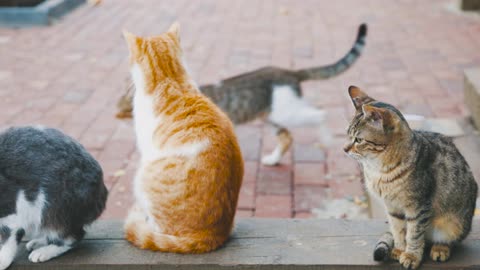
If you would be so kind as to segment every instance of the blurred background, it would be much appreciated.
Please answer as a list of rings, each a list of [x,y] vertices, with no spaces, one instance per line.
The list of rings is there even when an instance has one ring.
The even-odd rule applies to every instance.
[[[182,46],[193,77],[199,84],[214,83],[228,77],[266,66],[294,69],[330,64],[344,55],[354,42],[358,26],[364,21],[368,24],[369,30],[363,54],[347,72],[331,79],[304,83],[302,87],[308,102],[327,111],[328,115],[324,128],[317,127],[299,128],[293,131],[294,145],[278,167],[264,167],[259,161],[261,156],[271,151],[275,145],[275,136],[270,128],[259,121],[236,127],[245,158],[246,170],[237,215],[244,217],[318,218],[366,218],[383,216],[380,206],[365,193],[358,165],[343,153],[347,125],[354,112],[346,88],[353,84],[359,86],[377,99],[394,104],[404,113],[412,115],[412,126],[441,132],[453,137],[458,146],[469,162],[476,177],[480,182],[480,140],[475,123],[480,123],[480,12],[479,0],[435,0],[425,1],[403,0],[347,0],[327,1],[305,0],[175,0],[98,0],[94,1],[62,0],[63,4],[43,17],[34,12],[43,1],[0,0],[0,129],[15,125],[40,124],[58,128],[80,141],[101,163],[110,195],[104,218],[123,218],[132,202],[131,184],[138,160],[131,120],[116,119],[117,103],[128,87],[127,48],[121,33],[123,28],[139,35],[154,35],[164,32],[173,21],[179,21]],[[20,12],[19,8],[28,8],[30,13]]]

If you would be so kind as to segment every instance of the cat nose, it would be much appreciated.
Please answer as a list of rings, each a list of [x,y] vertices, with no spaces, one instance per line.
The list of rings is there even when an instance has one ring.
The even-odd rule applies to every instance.
[[[344,146],[343,149],[345,153],[347,153],[351,150],[352,146],[352,144],[348,144]]]

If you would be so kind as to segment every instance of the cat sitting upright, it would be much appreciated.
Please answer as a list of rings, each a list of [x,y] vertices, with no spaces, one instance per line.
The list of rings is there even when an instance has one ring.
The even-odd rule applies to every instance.
[[[84,227],[98,218],[104,209],[108,193],[103,181],[103,175],[101,167],[91,155],[77,142],[55,129],[40,127],[15,127],[0,133],[0,270],[6,269],[12,262],[16,255],[18,246],[26,232],[33,238],[25,245],[29,253],[29,260],[33,262],[43,262],[58,256],[71,249],[85,235]]]
[[[325,112],[308,105],[302,97],[301,82],[311,80],[324,80],[342,73],[348,69],[359,57],[363,49],[367,32],[367,24],[362,24],[359,28],[356,40],[353,46],[345,56],[333,64],[325,66],[295,70],[291,70],[274,67],[265,67],[260,69],[223,80],[217,84],[200,86],[200,91],[208,97],[225,112],[235,124],[241,124],[259,118],[267,118],[267,122],[276,128],[278,144],[274,151],[262,159],[263,165],[277,165],[285,153],[291,146],[293,139],[288,129],[292,127],[323,123]],[[133,90],[134,84],[129,84],[127,91],[121,98],[117,104],[118,109],[117,118],[131,118]]]
[[[450,138],[437,133],[412,130],[401,113],[391,105],[375,100],[355,86],[350,86],[349,93],[355,107],[356,113],[348,128],[349,140],[344,149],[346,153],[358,161],[362,167],[366,185],[369,191],[381,198],[387,211],[391,234],[385,234],[377,245],[374,256],[377,261],[388,255],[399,262],[407,269],[416,269],[422,261],[426,240],[432,244],[430,254],[431,260],[443,262],[449,259],[452,246],[466,238],[471,229],[478,188],[469,166]],[[393,234],[393,248],[389,245]]]
[[[124,31],[129,48],[131,73],[136,89],[134,99],[134,118],[137,146],[140,153],[140,163],[134,181],[134,190],[135,204],[131,209],[125,223],[126,239],[139,248],[168,252],[187,253],[201,253],[211,251],[221,246],[229,237],[233,224],[243,173],[243,160],[231,121],[221,110],[199,91],[184,67],[178,32],[178,24],[173,24],[167,33],[158,36],[143,38]]]

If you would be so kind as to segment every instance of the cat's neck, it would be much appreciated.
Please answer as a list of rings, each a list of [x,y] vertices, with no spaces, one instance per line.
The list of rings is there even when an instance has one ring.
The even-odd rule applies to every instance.
[[[131,70],[131,74],[135,85],[135,92],[133,102],[134,103],[133,110],[136,138],[137,136],[137,146],[143,157],[147,157],[154,154],[155,148],[152,141],[153,135],[158,126],[162,124],[165,120],[165,111],[171,107],[190,92],[198,92],[198,89],[185,72],[185,78],[179,81],[172,78],[167,78],[157,83],[153,89],[149,89],[149,84],[146,82],[149,75],[144,74],[140,66],[134,65]]]
[[[403,142],[392,145],[389,145],[384,152],[379,158],[370,160],[365,160],[362,164],[365,173],[379,178],[383,178],[387,179],[387,180],[400,173],[404,170],[413,166],[415,162],[416,158],[414,149],[417,147],[414,140],[413,141],[413,136],[407,136],[401,140]]]

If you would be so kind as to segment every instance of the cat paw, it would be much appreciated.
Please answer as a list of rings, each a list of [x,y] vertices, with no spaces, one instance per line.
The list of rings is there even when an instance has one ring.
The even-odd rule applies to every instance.
[[[430,256],[433,261],[442,262],[444,262],[448,260],[450,256],[450,247],[446,245],[433,245],[430,252]]]
[[[11,262],[3,260],[0,257],[0,270],[2,270],[6,269],[10,266]]]
[[[30,252],[41,247],[46,245],[44,239],[33,239],[26,244],[26,248],[28,252]]]
[[[6,258],[5,256],[1,256],[4,254],[0,254],[0,270],[3,270],[8,268],[11,264],[13,260],[13,258]]]
[[[419,266],[421,262],[421,256],[419,256],[415,254],[407,252],[403,252],[400,256],[400,257],[399,261],[402,266],[407,269],[417,269]]]
[[[49,260],[53,258],[54,257],[58,256],[58,253],[54,250],[50,248],[52,246],[44,246],[46,247],[41,247],[32,251],[28,257],[31,262],[36,263],[44,262]]]
[[[395,248],[391,251],[390,257],[394,260],[399,261],[401,254],[405,252],[404,251],[400,249],[396,248]]]
[[[263,157],[261,161],[262,164],[266,166],[275,166],[279,164],[281,159],[281,156],[280,156],[274,152],[275,153],[272,153]]]

